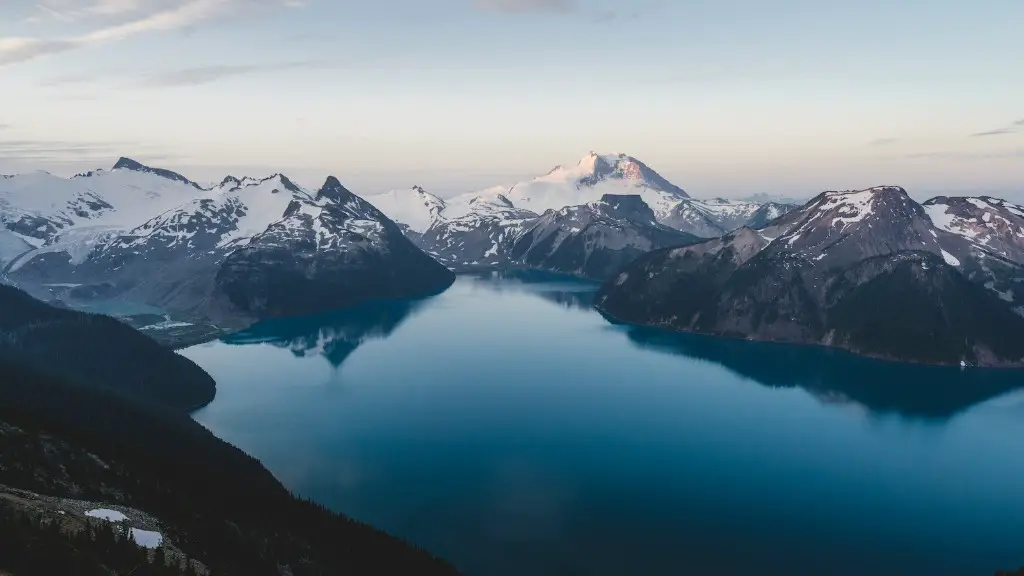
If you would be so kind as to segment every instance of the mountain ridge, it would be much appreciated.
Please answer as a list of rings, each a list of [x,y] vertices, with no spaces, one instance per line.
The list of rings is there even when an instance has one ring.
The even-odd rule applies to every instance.
[[[595,304],[601,311],[620,320],[687,331],[755,339],[836,346],[864,355],[915,362],[991,366],[1024,366],[1024,345],[1007,344],[1011,332],[1024,328],[1024,319],[986,278],[973,276],[968,271],[984,268],[970,242],[937,226],[925,210],[900,187],[884,186],[855,191],[823,192],[801,207],[770,222],[760,230],[744,229],[718,239],[685,247],[655,251],[640,257],[602,287]],[[1024,259],[1024,250],[1014,254]]]

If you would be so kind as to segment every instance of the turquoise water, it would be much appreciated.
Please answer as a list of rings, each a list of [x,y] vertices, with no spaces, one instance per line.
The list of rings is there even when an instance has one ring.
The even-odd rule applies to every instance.
[[[228,339],[184,351],[217,378],[218,398],[194,417],[214,432],[262,460],[291,490],[417,543],[452,561],[469,575],[771,574],[982,575],[1024,564],[1024,395],[1015,392],[1024,379],[1013,373],[915,367],[865,360],[821,349],[733,341],[614,325],[589,308],[595,285],[541,274],[462,277],[447,292],[427,300],[378,304],[332,315],[264,323]]]

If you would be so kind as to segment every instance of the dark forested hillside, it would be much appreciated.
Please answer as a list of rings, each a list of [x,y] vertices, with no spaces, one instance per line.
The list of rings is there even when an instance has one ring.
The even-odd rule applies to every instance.
[[[215,384],[212,378],[190,360],[166,350],[153,340],[121,322],[110,317],[53,307],[9,286],[0,285],[0,357],[40,371],[94,387],[102,387],[123,396],[178,409],[193,408],[211,402],[215,393]]]
[[[184,414],[133,401],[104,390],[92,389],[4,361],[0,365],[0,484],[41,493],[107,502],[140,509],[162,520],[168,538],[217,574],[278,575],[278,566],[286,566],[294,576],[340,574],[455,574],[453,569],[427,554],[364,524],[340,516],[314,504],[294,498],[259,462],[218,438]]]

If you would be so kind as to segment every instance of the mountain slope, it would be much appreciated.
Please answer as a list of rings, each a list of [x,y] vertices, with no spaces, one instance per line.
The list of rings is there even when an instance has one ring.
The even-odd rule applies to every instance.
[[[510,252],[519,235],[539,217],[529,210],[517,208],[504,196],[498,195],[494,197],[476,197],[455,208],[462,213],[453,217],[438,219],[417,240],[420,246],[450,268],[460,270],[483,266],[488,267],[513,265]]]
[[[707,200],[687,199],[676,205],[661,221],[668,226],[702,237],[708,238],[720,236],[744,226],[756,227],[779,216],[786,211],[786,205],[776,204],[764,204],[716,198]]]
[[[441,219],[446,207],[445,201],[418,186],[414,186],[408,190],[399,190],[365,196],[364,198],[395,222],[407,226],[409,230],[422,234],[434,223]]]
[[[369,203],[344,188],[336,178],[330,176],[314,198],[292,198],[282,218],[225,258],[216,275],[212,301],[205,311],[215,318],[238,315],[252,319],[305,314],[348,306],[368,300],[410,297],[444,290],[454,281],[454,274],[407,240],[397,225]]]
[[[605,194],[599,202],[547,211],[519,235],[510,253],[512,259],[529,267],[573,274],[603,280],[640,255],[653,249],[692,243],[700,240],[693,235],[678,231],[658,223],[654,213],[643,201],[640,195],[617,195]]]
[[[146,336],[112,318],[53,307],[34,299],[20,290],[0,285],[0,357],[73,382],[88,382],[132,400],[184,409],[204,405],[214,398],[215,385],[212,379],[190,360],[166,350]]]
[[[996,292],[961,272],[971,255],[965,239],[935,226],[924,208],[898,187],[880,187],[861,191],[823,193],[799,209],[778,218],[758,232],[745,228],[722,238],[687,247],[657,251],[641,257],[602,287],[595,304],[609,315],[626,321],[728,336],[836,346],[862,354],[915,362],[999,366],[1024,364],[1024,341],[1010,335],[1024,328],[1024,322]]]
[[[0,179],[0,220],[5,228],[21,237],[28,243],[54,251],[64,251],[69,243],[69,235],[76,230],[79,238],[86,234],[96,237],[137,226],[156,214],[172,208],[203,193],[198,185],[173,172],[147,167],[123,157],[110,171],[99,170],[78,175],[70,179],[60,178],[44,172],[39,172]]]
[[[957,260],[959,269],[971,279],[986,286],[1004,300],[1015,306],[1017,310],[1024,312],[1024,215],[1024,207],[999,199],[984,197],[939,197],[928,200],[923,205],[930,218],[937,227],[964,240],[959,243],[960,251],[952,254]]]

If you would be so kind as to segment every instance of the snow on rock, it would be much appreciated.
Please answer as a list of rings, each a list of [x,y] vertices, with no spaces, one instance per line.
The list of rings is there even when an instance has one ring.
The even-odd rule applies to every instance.
[[[115,510],[105,509],[95,509],[85,512],[85,515],[89,517],[96,518],[112,522],[122,522],[129,519],[121,512]]]
[[[949,253],[944,250],[941,250],[942,257],[946,263],[950,265],[955,267],[961,264],[959,260],[955,257]]]

